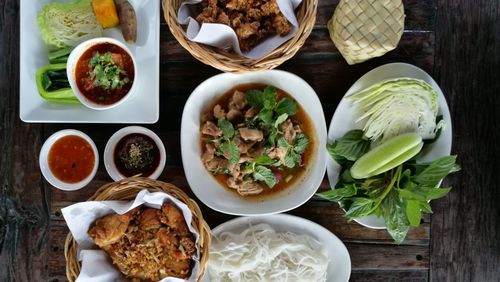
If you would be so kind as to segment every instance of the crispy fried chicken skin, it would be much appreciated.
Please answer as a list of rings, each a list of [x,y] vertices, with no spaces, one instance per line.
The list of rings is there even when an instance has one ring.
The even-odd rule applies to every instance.
[[[158,281],[169,276],[181,278],[188,278],[193,264],[192,256],[197,252],[193,236],[189,231],[181,211],[171,203],[165,203],[160,210],[144,207],[139,207],[123,215],[113,214],[102,217],[89,229],[88,234],[100,248],[107,252],[113,262],[123,274],[134,281]]]
[[[219,23],[228,25],[236,31],[241,51],[248,51],[267,38],[274,35],[285,36],[291,31],[291,25],[281,12],[275,0],[203,0],[200,4],[200,12],[196,18],[199,23]]]

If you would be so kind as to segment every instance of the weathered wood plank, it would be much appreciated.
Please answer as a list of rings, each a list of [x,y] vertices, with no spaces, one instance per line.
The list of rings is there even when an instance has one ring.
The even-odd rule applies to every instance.
[[[455,187],[447,197],[435,203],[432,227],[432,238],[431,281],[498,281],[500,275],[500,186],[500,152],[497,140],[500,136],[497,129],[500,118],[500,101],[498,94],[500,83],[498,75],[500,71],[500,1],[461,1],[439,0],[437,22],[436,78],[448,100],[453,119],[453,153],[457,154],[463,170],[457,174],[448,178],[446,184]]]
[[[6,0],[0,2],[1,11],[0,16],[0,57],[2,61],[0,65],[0,168],[0,281],[43,281],[47,279],[48,270],[46,266],[46,259],[48,255],[48,247],[46,243],[48,239],[49,203],[49,195],[44,188],[36,160],[42,141],[42,126],[25,124],[19,120],[19,97],[18,93],[19,73],[19,1]]]
[[[315,28],[311,33],[304,44],[293,59],[298,59],[303,58],[307,59],[311,57],[311,53],[319,53],[313,55],[315,56],[342,57],[331,40],[327,28]],[[175,39],[167,28],[163,28],[161,33],[160,52],[160,63],[178,62],[182,62],[191,60],[195,60]],[[433,31],[405,31],[395,52],[401,51],[402,53],[415,50],[420,46],[433,49]],[[406,56],[407,59],[411,59],[411,56]],[[418,43],[418,45],[413,44]]]
[[[361,271],[353,270],[351,274],[350,281],[353,282],[389,282],[387,281],[396,282],[423,282],[428,281],[428,270],[400,271]]]
[[[365,244],[347,243],[346,245],[349,251],[351,258],[353,271],[383,271],[391,272],[393,271],[428,270],[429,264],[429,250],[427,246],[412,246],[408,245],[404,246],[380,245],[376,244]],[[50,272],[50,277],[61,277],[65,272],[65,260],[61,259],[62,251],[64,247],[64,242],[67,232],[67,227],[55,225],[50,228],[51,237],[50,242],[51,255],[48,259]],[[389,276],[388,272],[386,275]]]
[[[405,29],[408,30],[430,31],[435,29],[435,23],[436,3],[432,0],[403,0],[406,18],[405,19]],[[315,25],[324,27],[333,14],[339,2],[339,0],[326,1],[320,0],[318,4],[317,16]],[[161,17],[161,24],[166,26],[166,23],[163,17]]]
[[[344,212],[339,208],[337,204],[324,201],[311,200],[302,206],[289,212],[291,214],[305,218],[315,222],[325,227],[345,242],[355,243],[395,245],[389,234],[384,230],[376,230],[367,228],[360,225],[353,221],[349,223],[344,217]],[[428,216],[425,216],[423,222],[419,228],[411,228],[406,239],[401,245],[411,245],[428,246],[430,237],[430,221]],[[223,214],[212,210],[199,201],[198,202],[206,220],[212,228],[235,217]],[[54,226],[65,226],[64,220],[61,214],[60,209],[76,202],[52,202],[51,221]]]

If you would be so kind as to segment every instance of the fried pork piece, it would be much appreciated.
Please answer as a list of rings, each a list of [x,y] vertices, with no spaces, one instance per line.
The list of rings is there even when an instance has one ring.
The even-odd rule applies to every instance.
[[[281,12],[275,0],[203,0],[200,5],[201,11],[195,19],[201,23],[219,23],[227,25],[234,29],[238,38],[241,51],[248,51],[270,36],[276,35],[283,36],[287,35],[291,30],[291,25]]]
[[[138,208],[124,215],[108,215],[98,220],[88,233],[100,247],[108,253],[114,263],[123,274],[135,281],[157,281],[169,276],[184,278],[189,276],[192,264],[192,257],[196,251],[194,239],[188,229],[181,211],[171,203],[165,203],[161,210],[149,208]],[[117,230],[112,232],[109,230]]]

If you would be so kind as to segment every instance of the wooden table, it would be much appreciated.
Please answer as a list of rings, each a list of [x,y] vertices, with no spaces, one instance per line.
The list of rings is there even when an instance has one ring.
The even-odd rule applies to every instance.
[[[496,0],[469,1],[461,0],[405,0],[406,23],[405,32],[397,49],[380,58],[353,66],[348,66],[330,41],[325,25],[337,5],[338,0],[320,0],[316,26],[306,43],[296,56],[278,68],[298,74],[313,86],[320,97],[328,124],[340,99],[351,84],[364,73],[384,63],[401,61],[417,65],[433,75],[442,88],[449,103],[453,121],[453,153],[458,154],[463,171],[450,177],[444,183],[454,187],[449,196],[433,203],[434,215],[424,217],[421,227],[411,230],[403,244],[395,245],[385,231],[368,229],[353,222],[346,221],[337,205],[314,198],[290,213],[304,217],[323,225],[343,240],[349,250],[352,261],[351,281],[499,281],[500,273],[500,167],[499,132],[500,87],[500,2]],[[121,125],[26,124],[19,120],[19,3],[15,0],[0,0],[0,122],[0,281],[65,281],[65,259],[63,253],[63,243],[68,230],[61,216],[60,208],[85,200],[101,185],[111,181],[102,163],[95,179],[88,187],[75,192],[63,192],[53,188],[45,182],[39,170],[37,156],[44,141],[51,133],[64,128],[81,129],[94,139],[102,156],[106,141]],[[172,37],[166,25],[161,23],[161,83],[160,88],[161,114],[159,122],[148,127],[157,132],[166,144],[168,156],[167,166],[159,180],[173,183],[192,195],[183,173],[180,153],[179,134],[182,109],[189,94],[199,83],[219,72],[195,60]],[[232,217],[211,210],[199,202],[210,227],[214,227]],[[326,178],[319,190],[330,189]]]

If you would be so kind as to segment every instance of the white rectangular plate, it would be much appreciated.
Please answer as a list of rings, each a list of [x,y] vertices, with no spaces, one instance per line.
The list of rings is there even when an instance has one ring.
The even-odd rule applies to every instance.
[[[48,64],[48,51],[42,39],[38,29],[36,17],[43,5],[50,2],[64,2],[60,0],[21,0],[20,5],[21,18],[20,23],[20,119],[27,122],[62,123],[156,123],[159,117],[159,79],[160,1],[154,0],[129,0],[135,9],[138,23],[137,43],[133,45],[128,45],[135,57],[138,71],[136,75],[137,91],[122,104],[109,110],[97,111],[78,104],[64,104],[48,102],[39,96],[36,86],[35,73],[41,67]],[[113,28],[104,31],[103,36],[115,38],[125,43],[119,28]]]

